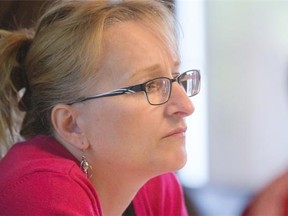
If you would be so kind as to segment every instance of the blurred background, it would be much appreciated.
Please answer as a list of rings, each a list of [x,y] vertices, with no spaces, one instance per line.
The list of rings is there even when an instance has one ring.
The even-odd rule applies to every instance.
[[[189,161],[187,165],[180,173],[181,179],[186,187],[193,188],[193,199],[200,207],[199,211],[203,215],[240,215],[246,204],[254,194],[279,175],[288,170],[288,42],[288,1],[284,0],[212,0],[202,1],[176,0],[177,15],[183,28],[183,35],[180,39],[184,67],[191,68],[200,68],[202,72],[202,87],[200,95],[192,99],[197,110],[187,122],[190,126],[188,139]]]
[[[181,26],[179,40],[182,59],[181,70],[200,69],[202,73],[202,86],[201,93],[191,99],[196,107],[195,113],[187,121],[189,128],[187,135],[188,164],[178,173],[184,187],[189,203],[191,215],[224,216],[234,216],[240,215],[250,198],[276,177],[282,173],[288,170],[288,41],[288,0],[174,0],[176,7],[174,11]],[[18,27],[31,27],[44,9],[48,1],[2,1],[0,3],[0,28],[11,29]]]

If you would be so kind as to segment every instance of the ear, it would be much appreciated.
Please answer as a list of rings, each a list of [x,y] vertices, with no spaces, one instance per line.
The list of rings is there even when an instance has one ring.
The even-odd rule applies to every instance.
[[[79,116],[79,109],[76,108],[70,105],[62,104],[57,104],[52,110],[51,114],[51,118],[54,129],[56,133],[56,136],[63,141],[81,150],[84,148],[87,148],[87,146],[83,146],[87,142],[83,142],[85,138],[84,134],[82,130],[77,123],[77,119]]]

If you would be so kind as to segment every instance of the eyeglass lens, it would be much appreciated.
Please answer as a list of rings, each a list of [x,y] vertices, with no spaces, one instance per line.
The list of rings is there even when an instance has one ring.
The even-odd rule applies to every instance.
[[[170,80],[165,78],[158,78],[146,83],[145,87],[146,91],[147,98],[150,103],[151,104],[155,104],[155,105],[163,103],[168,99],[170,92]]]
[[[166,103],[169,99],[171,93],[171,89],[173,80],[171,80],[168,78],[157,78],[153,80],[148,82],[145,87],[146,92],[146,96],[150,104],[154,105],[158,105]],[[196,95],[199,91],[200,87],[200,75],[199,71],[194,70],[192,71],[188,71],[182,74],[178,77],[176,79],[177,82],[182,86],[186,93],[189,97]]]
[[[179,76],[178,81],[178,82],[184,89],[188,97],[190,97],[196,95],[198,92],[199,94],[200,86],[200,75],[199,71],[195,71],[197,70],[193,71],[188,71]]]

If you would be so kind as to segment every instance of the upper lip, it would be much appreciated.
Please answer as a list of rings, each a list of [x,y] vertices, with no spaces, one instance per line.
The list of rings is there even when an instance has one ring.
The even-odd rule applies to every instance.
[[[164,138],[167,137],[177,134],[181,133],[185,133],[187,129],[187,127],[179,127],[174,129],[173,129],[167,133],[164,137]]]

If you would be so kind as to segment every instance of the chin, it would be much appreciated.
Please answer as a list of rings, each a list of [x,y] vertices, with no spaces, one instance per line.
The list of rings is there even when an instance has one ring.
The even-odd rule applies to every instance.
[[[183,156],[183,158],[178,160],[175,164],[175,169],[172,171],[176,171],[179,170],[185,166],[187,161],[187,155]]]
[[[179,170],[184,167],[187,161],[187,155],[186,151],[181,151],[179,152],[175,152],[168,157],[166,158],[166,162],[164,162],[165,170],[166,168],[165,172],[174,172]]]
[[[184,167],[187,161],[187,154],[185,146],[185,143],[181,143],[177,142],[172,143],[172,142],[168,143],[166,142],[164,146],[163,144],[161,150],[156,152],[155,151],[151,154],[154,155],[149,159],[151,159],[149,165],[149,170],[153,172],[155,176],[156,175],[157,175],[169,172],[174,172]]]
[[[180,148],[178,145],[178,148],[173,150],[171,153],[170,158],[171,156],[171,160],[170,162],[174,170],[175,171],[180,169],[184,167],[187,161],[187,154],[185,144],[184,145],[180,145]]]
[[[154,175],[155,176],[161,175],[166,173],[175,172],[176,172],[185,166],[186,162],[186,160],[180,163],[178,162],[179,163],[170,164],[168,168],[166,165],[166,167],[162,169],[157,171]]]

